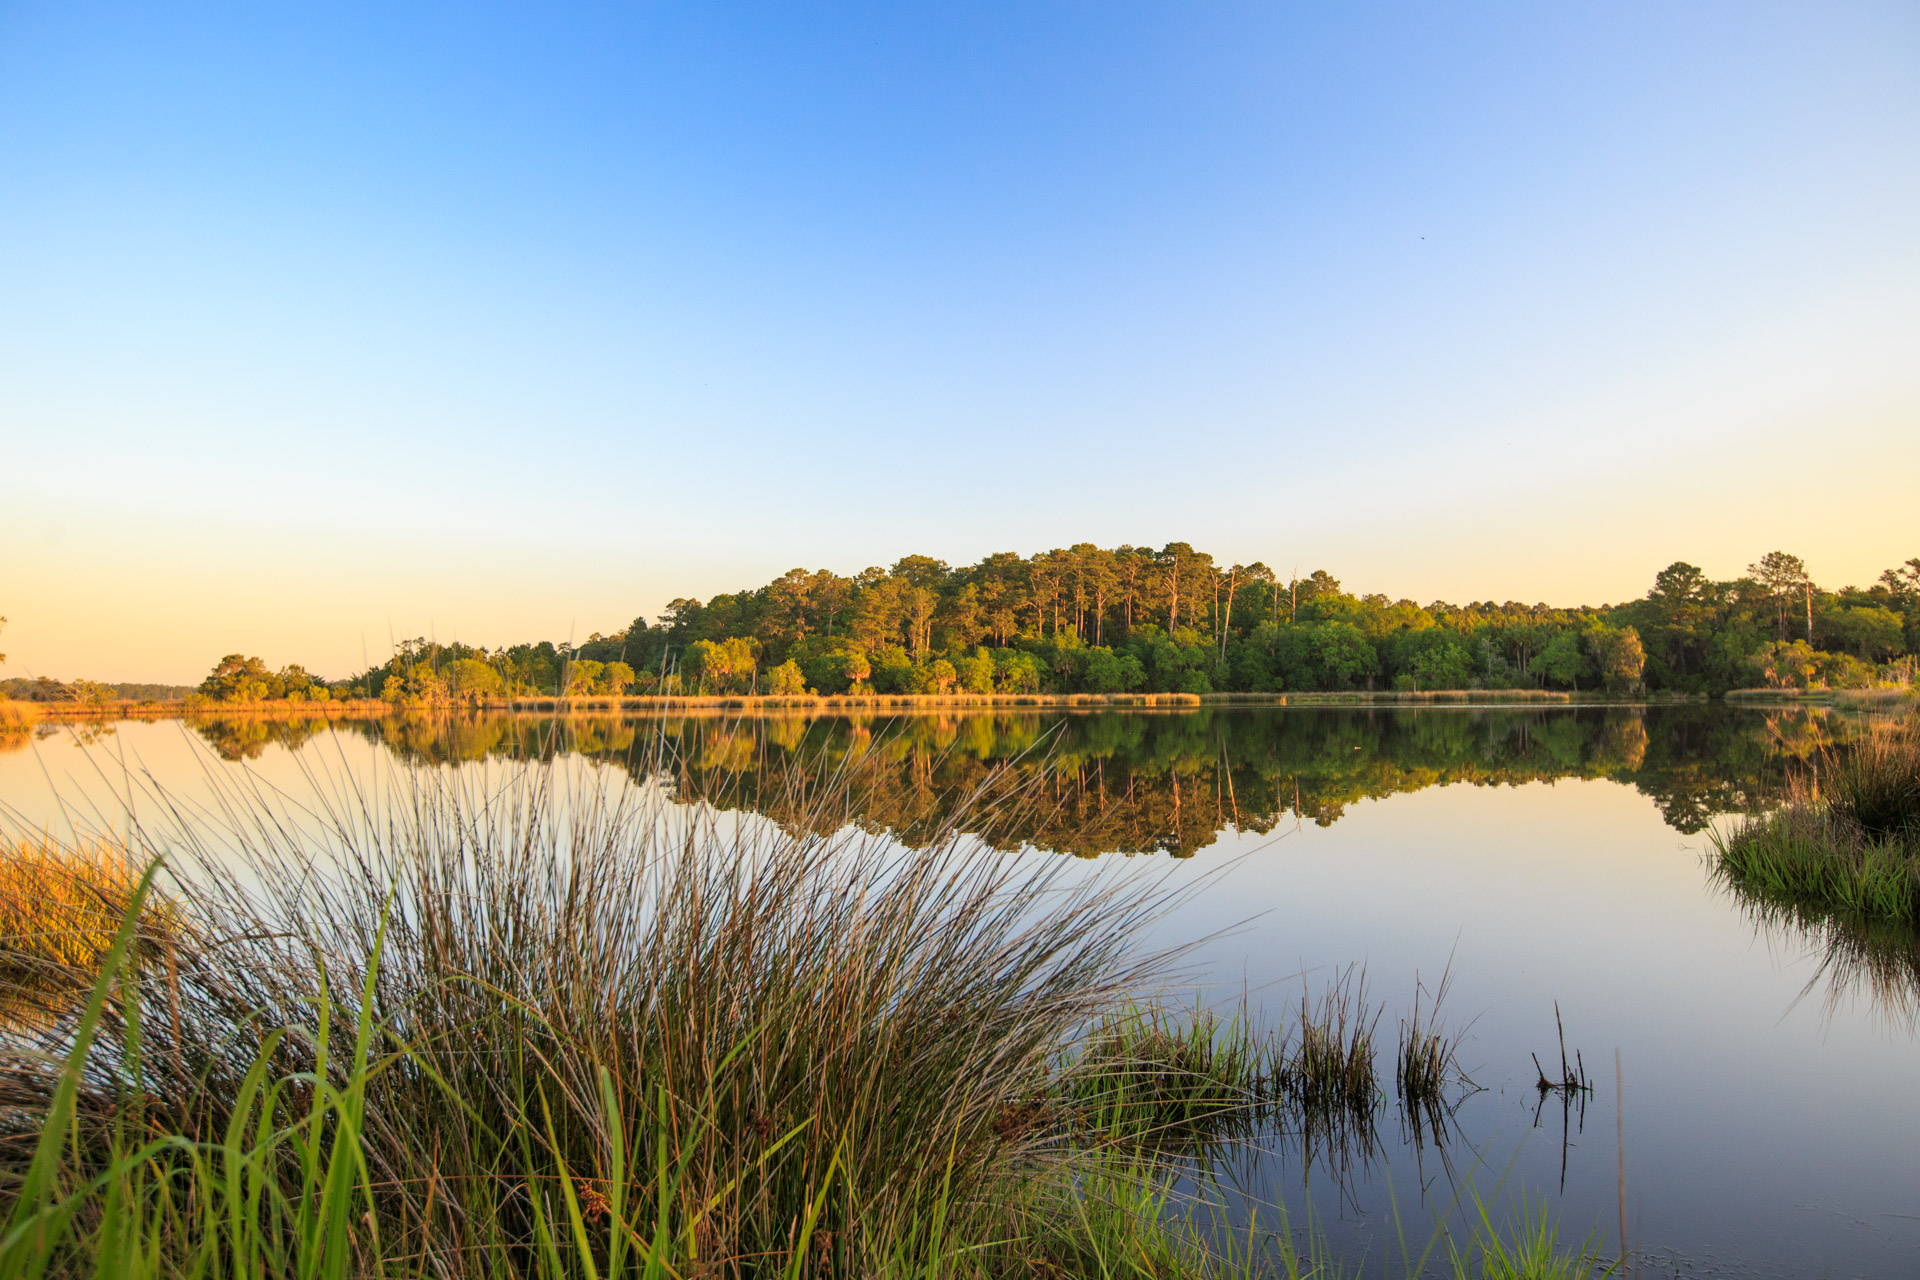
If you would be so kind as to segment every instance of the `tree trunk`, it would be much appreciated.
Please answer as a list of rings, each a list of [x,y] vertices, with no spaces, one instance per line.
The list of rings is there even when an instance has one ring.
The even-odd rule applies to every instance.
[[[1220,629],[1220,656],[1224,661],[1224,650],[1227,634],[1230,629],[1233,603],[1237,587],[1237,572],[1230,570],[1228,584],[1226,614],[1224,620],[1224,625]]]

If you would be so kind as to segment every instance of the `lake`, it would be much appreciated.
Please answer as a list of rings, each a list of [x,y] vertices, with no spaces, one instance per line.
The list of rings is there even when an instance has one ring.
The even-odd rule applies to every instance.
[[[1222,1172],[1237,1211],[1319,1233],[1347,1260],[1398,1254],[1401,1235],[1420,1248],[1435,1216],[1481,1196],[1500,1223],[1525,1199],[1559,1216],[1563,1238],[1619,1238],[1624,1164],[1625,1231],[1646,1275],[1911,1275],[1920,1244],[1920,1091],[1915,1089],[1920,946],[1908,935],[1764,921],[1710,878],[1704,857],[1712,824],[1772,802],[1809,752],[1858,728],[1846,713],[1818,708],[1750,709],[1702,704],[1640,707],[1293,708],[736,718],[413,716],[334,724],[239,717],[41,730],[0,755],[0,802],[12,823],[64,832],[123,823],[119,804],[136,773],[190,804],[239,771],[294,798],[328,777],[370,784],[406,770],[507,768],[538,759],[611,783],[665,788],[675,799],[790,823],[786,797],[855,756],[887,762],[857,800],[857,822],[911,845],[982,787],[1024,797],[982,837],[1022,858],[1072,857],[1189,890],[1142,947],[1197,941],[1170,985],[1175,1000],[1252,1003],[1278,1019],[1355,965],[1381,1008],[1382,1071],[1391,1090],[1393,1038],[1421,980],[1430,991],[1451,967],[1444,1022],[1467,1031],[1462,1060],[1478,1090],[1459,1090],[1449,1138],[1415,1140],[1389,1097],[1371,1131],[1332,1146],[1273,1132],[1231,1153]],[[1533,1058],[1558,1068],[1556,1008],[1593,1093],[1542,1099]]]

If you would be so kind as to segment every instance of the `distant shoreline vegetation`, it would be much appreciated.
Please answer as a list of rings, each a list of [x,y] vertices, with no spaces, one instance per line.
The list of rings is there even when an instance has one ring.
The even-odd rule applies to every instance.
[[[1158,549],[1082,544],[1025,557],[1003,552],[962,568],[919,554],[851,576],[797,568],[760,587],[701,600],[676,598],[661,617],[577,644],[543,641],[493,648],[403,640],[389,660],[344,680],[323,680],[297,664],[277,669],[237,652],[222,659],[195,693],[217,703],[374,701],[403,706],[502,704],[520,698],[1062,696],[1471,692],[1632,696],[1654,693],[1716,696],[1757,686],[1780,691],[1909,687],[1920,665],[1920,556],[1886,572],[1869,588],[1820,589],[1797,557],[1773,551],[1732,581],[1716,581],[1683,561],[1659,571],[1646,597],[1625,604],[1560,608],[1516,603],[1425,604],[1349,592],[1325,571],[1285,578],[1259,563],[1223,565],[1183,542]]]

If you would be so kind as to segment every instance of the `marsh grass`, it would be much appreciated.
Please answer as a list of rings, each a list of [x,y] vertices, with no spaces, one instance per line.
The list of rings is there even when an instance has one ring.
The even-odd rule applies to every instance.
[[[480,701],[481,706],[550,713],[605,711],[709,712],[734,714],[770,711],[822,712],[887,710],[896,711],[1023,707],[1099,708],[1104,707],[1193,707],[1202,704],[1203,695],[1183,693],[1060,694],[970,693],[932,694],[868,694],[818,695],[695,694],[541,696]]]
[[[1180,1021],[1129,1001],[1167,958],[1138,956],[1133,941],[1169,900],[1157,885],[1055,859],[1007,858],[951,829],[915,853],[846,823],[864,766],[853,760],[829,785],[790,800],[798,819],[784,827],[551,768],[403,773],[372,793],[323,776],[300,802],[239,782],[199,807],[157,793],[114,856],[20,843],[8,884],[65,875],[79,888],[36,912],[24,890],[5,926],[16,950],[53,947],[64,973],[89,976],[49,1018],[0,1036],[0,1280],[48,1275],[334,1280],[346,1277],[721,1280],[725,1277],[1210,1277],[1324,1273],[1280,1243],[1240,1242],[1172,1197],[1173,1168],[1117,1130],[1115,1093],[1159,1119],[1227,1109],[1276,1081],[1324,1108],[1372,1106],[1371,1038],[1376,1020],[1350,970],[1316,1006],[1303,997],[1300,1041],[1284,1061],[1246,1019]],[[35,994],[19,970],[6,971],[4,999]]]
[[[1061,1046],[1146,976],[1130,945],[1160,904],[1156,889],[1054,860],[1012,860],[951,831],[916,853],[842,823],[797,821],[801,834],[639,792],[565,788],[565,773],[530,769],[506,782],[423,772],[374,797],[347,790],[302,813],[259,791],[224,796],[196,816],[136,833],[131,854],[168,854],[167,899],[193,923],[164,981],[130,963],[99,993],[104,1013],[82,1031],[64,1020],[8,1061],[10,1114],[80,1115],[60,1158],[63,1185],[84,1186],[127,1154],[116,1136],[138,1098],[139,1128],[240,1141],[243,1148],[174,1147],[166,1179],[142,1186],[140,1229],[167,1269],[230,1274],[229,1245],[277,1276],[311,1245],[301,1221],[320,1159],[309,1140],[353,1152],[326,1193],[353,1206],[322,1250],[325,1259],[410,1258],[422,1274],[586,1274],[624,1250],[672,1273],[864,1272],[940,1258],[950,1242],[1006,1235],[1006,1171],[1059,1163],[1058,1123],[1029,1104],[1049,1088]],[[102,912],[131,886],[121,871],[105,871],[62,908],[70,962],[100,956]],[[71,1258],[106,1249],[113,1206],[94,1199],[61,1220]],[[245,1227],[204,1222],[214,1171],[257,1178],[243,1205],[220,1199]],[[796,804],[847,813],[857,771]],[[77,1073],[31,1068],[61,1047],[79,1051]],[[32,919],[14,937],[46,939],[51,932]]]
[[[1920,726],[1913,723],[1903,725],[1881,724],[1873,727],[1842,751],[1828,751],[1823,759],[1827,802],[1832,813],[1842,821],[1857,825],[1866,836],[1875,839],[1898,837],[1910,845],[1920,836]]]
[[[1370,1122],[1381,1097],[1375,1062],[1375,1039],[1382,1008],[1369,1000],[1365,970],[1349,967],[1329,982],[1316,1000],[1303,989],[1295,1033],[1279,1075],[1279,1084],[1309,1126],[1349,1121]]]
[[[134,900],[141,868],[112,843],[97,841],[66,847],[41,834],[0,841],[0,1027],[20,1028],[48,1024],[92,985]],[[146,897],[131,944],[134,963],[164,962],[180,945],[183,922],[174,905],[158,895]]]
[[[1447,1268],[1456,1280],[1580,1280],[1614,1275],[1620,1268],[1620,1263],[1607,1264],[1595,1234],[1590,1234],[1571,1250],[1560,1244],[1558,1226],[1543,1205],[1530,1205],[1523,1200],[1504,1229],[1496,1226],[1485,1202],[1474,1196],[1475,1229],[1464,1243],[1451,1236],[1445,1238]]]
[[[1913,725],[1882,722],[1844,746],[1821,748],[1809,771],[1791,779],[1786,803],[1774,813],[1750,816],[1726,832],[1711,832],[1713,873],[1741,895],[1784,908],[1803,906],[1864,919],[1885,919],[1920,925],[1920,731]]]
[[[41,717],[41,709],[35,704],[0,697],[0,735],[23,734],[32,729]]]
[[[1286,1053],[1284,1034],[1261,1027],[1245,1005],[1225,1014],[1198,1007],[1185,1011],[1164,1004],[1128,1002],[1101,1016],[1073,1050],[1063,1076],[1079,1122],[1093,1133],[1149,1138],[1170,1143],[1210,1140],[1246,1133],[1271,1114]]]
[[[1450,963],[1431,994],[1417,979],[1412,1011],[1400,1022],[1396,1060],[1395,1086],[1407,1132],[1416,1147],[1444,1144],[1451,1131],[1459,1088],[1472,1090],[1474,1085],[1458,1059],[1466,1030],[1446,1030],[1440,1016],[1452,980]]]

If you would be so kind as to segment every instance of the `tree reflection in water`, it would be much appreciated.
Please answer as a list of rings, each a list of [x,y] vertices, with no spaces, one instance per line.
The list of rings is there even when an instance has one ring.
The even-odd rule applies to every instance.
[[[679,800],[758,812],[784,824],[818,820],[791,807],[855,758],[877,757],[887,765],[861,793],[856,822],[915,844],[981,788],[1027,788],[1036,801],[987,837],[1007,847],[1029,846],[1084,856],[1153,853],[1190,857],[1228,830],[1262,833],[1298,821],[1331,826],[1356,802],[1448,784],[1496,786],[1563,779],[1609,778],[1640,789],[1678,832],[1698,833],[1714,814],[1763,808],[1777,799],[1789,764],[1852,731],[1853,720],[1828,708],[1804,707],[1759,711],[1704,704],[1660,707],[1201,709],[1183,712],[1013,712],[739,717],[645,714],[558,717],[503,714],[403,715],[338,723],[408,762],[436,765],[577,755],[665,787]],[[224,759],[256,759],[271,744],[296,750],[329,726],[325,718],[282,719],[198,717],[193,725]]]

